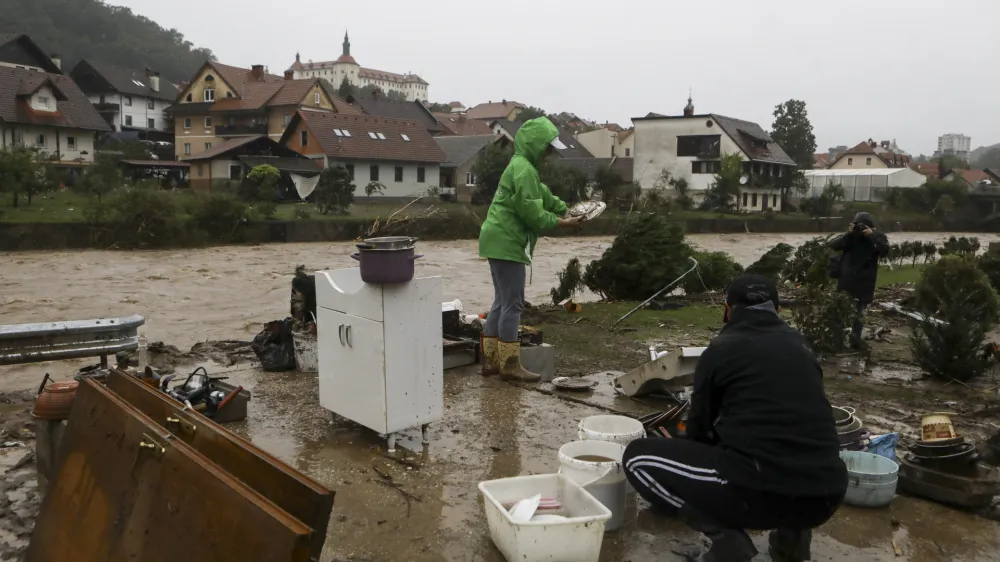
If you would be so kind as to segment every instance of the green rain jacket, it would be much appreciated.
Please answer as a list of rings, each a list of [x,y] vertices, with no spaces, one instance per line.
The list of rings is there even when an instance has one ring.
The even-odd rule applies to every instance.
[[[544,116],[526,122],[516,134],[514,155],[501,177],[498,188],[481,229],[479,240],[480,257],[518,262],[530,265],[536,241],[540,233],[557,226],[558,216],[566,212],[567,206],[562,200],[552,194],[548,187],[541,183],[537,169],[542,160],[549,145],[559,134],[554,124]]]

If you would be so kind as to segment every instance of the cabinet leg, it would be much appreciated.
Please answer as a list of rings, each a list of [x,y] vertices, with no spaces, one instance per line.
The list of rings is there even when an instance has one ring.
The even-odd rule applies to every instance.
[[[423,424],[421,427],[422,439],[422,443],[426,445],[430,443],[428,435],[429,424]]]
[[[396,437],[394,433],[390,433],[387,437],[388,443],[388,453],[394,453],[395,449]]]

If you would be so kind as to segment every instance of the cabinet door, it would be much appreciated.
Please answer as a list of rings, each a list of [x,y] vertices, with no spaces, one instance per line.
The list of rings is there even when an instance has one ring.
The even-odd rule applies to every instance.
[[[385,348],[382,323],[323,308],[318,308],[318,335],[320,402],[323,407],[341,416],[381,433],[386,433],[386,417],[384,363]]]

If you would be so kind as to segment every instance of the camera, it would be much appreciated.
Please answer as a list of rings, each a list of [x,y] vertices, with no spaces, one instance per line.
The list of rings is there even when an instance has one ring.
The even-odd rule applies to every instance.
[[[861,234],[863,233],[865,229],[865,225],[863,223],[857,222],[858,223],[853,223],[852,233],[855,234]]]

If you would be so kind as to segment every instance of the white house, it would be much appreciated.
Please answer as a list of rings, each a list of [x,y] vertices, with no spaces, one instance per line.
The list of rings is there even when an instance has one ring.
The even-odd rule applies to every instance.
[[[175,86],[152,70],[138,71],[96,61],[83,59],[73,69],[69,74],[88,97],[93,105],[116,131],[160,131],[173,135],[173,126],[165,111],[177,99],[179,92]]]
[[[394,91],[405,94],[407,101],[427,101],[429,84],[418,75],[411,73],[402,74],[361,67],[350,53],[350,40],[345,31],[342,55],[335,60],[315,62],[309,60],[303,64],[298,53],[295,61],[288,70],[294,73],[294,79],[311,78],[325,78],[337,89],[346,78],[351,85],[358,87],[375,86],[384,91]]]
[[[616,125],[607,125],[602,127],[585,132],[576,134],[576,140],[597,158],[611,158],[615,157],[626,158],[633,158],[634,144],[633,129],[622,129]]]
[[[778,179],[794,172],[797,165],[758,124],[715,114],[695,114],[690,98],[682,116],[669,116],[654,114],[634,119],[634,139],[633,178],[641,183],[642,189],[650,189],[656,186],[663,171],[668,172],[674,178],[687,180],[690,195],[697,203],[713,183],[723,154],[738,154],[743,161],[744,177],[739,208],[747,211],[780,210],[780,191],[773,186]]]

